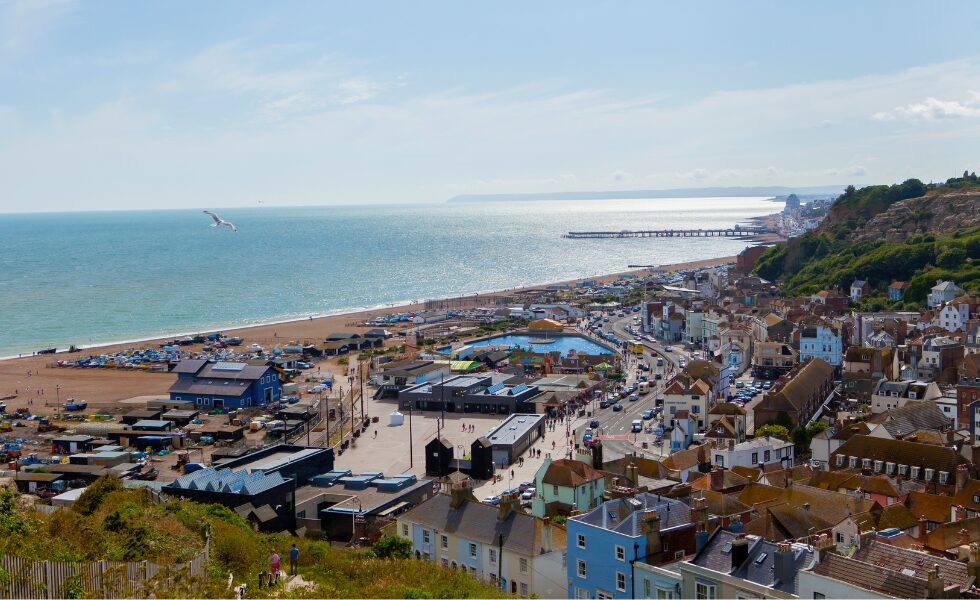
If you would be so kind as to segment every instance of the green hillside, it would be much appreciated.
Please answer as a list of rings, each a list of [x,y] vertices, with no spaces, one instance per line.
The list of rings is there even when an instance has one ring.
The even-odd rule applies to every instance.
[[[142,489],[123,489],[118,480],[107,476],[93,483],[72,508],[45,514],[25,507],[20,496],[8,488],[0,488],[0,553],[34,560],[77,561],[114,560],[151,561],[167,565],[187,560],[203,548],[206,530],[211,532],[211,555],[207,581],[184,581],[155,590],[155,597],[235,597],[227,584],[229,572],[234,575],[236,583],[248,583],[248,597],[379,598],[496,598],[508,596],[496,588],[480,582],[461,571],[446,569],[432,562],[403,558],[409,552],[399,543],[378,544],[374,549],[335,549],[330,543],[280,534],[256,534],[245,520],[226,507],[183,501],[154,504]],[[274,549],[285,558],[292,543],[296,543],[301,553],[299,574],[309,584],[292,590],[257,588],[256,574],[268,569],[268,557]],[[0,568],[0,590],[11,575]]]
[[[962,228],[949,231],[948,220],[944,222],[945,230],[939,233],[931,232],[938,215],[945,207],[943,194],[980,188],[980,181],[975,174],[965,174],[938,186],[928,186],[914,179],[893,186],[872,186],[860,189],[850,187],[833,204],[824,223],[816,230],[768,249],[757,262],[755,272],[766,279],[779,281],[786,295],[803,295],[834,287],[846,291],[854,279],[867,279],[875,291],[875,297],[864,302],[868,308],[881,308],[889,304],[885,301],[887,286],[893,281],[910,281],[904,300],[893,307],[921,308],[931,287],[937,279],[953,280],[966,290],[980,290],[980,226],[968,224]],[[912,231],[922,231],[899,241],[886,241],[885,232],[875,232],[872,225],[883,221],[903,226]],[[899,218],[886,211],[898,202],[922,197],[922,201],[914,200],[915,209],[906,207]]]

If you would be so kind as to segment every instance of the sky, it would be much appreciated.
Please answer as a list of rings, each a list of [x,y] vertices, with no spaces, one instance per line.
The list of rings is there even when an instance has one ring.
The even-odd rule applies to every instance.
[[[935,181],[980,168],[980,13],[973,2],[610,2],[300,2],[0,0],[0,212],[424,202],[441,202],[457,194],[682,188],[689,187],[892,183],[912,177]]]

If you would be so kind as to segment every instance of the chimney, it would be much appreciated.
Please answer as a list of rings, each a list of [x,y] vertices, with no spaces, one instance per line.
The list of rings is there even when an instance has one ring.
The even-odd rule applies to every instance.
[[[965,464],[959,464],[956,470],[955,477],[955,488],[956,492],[961,491],[967,484],[969,480],[969,472]]]
[[[956,505],[953,509],[953,521],[960,521],[968,518],[967,512],[965,508],[961,505]]]
[[[733,452],[735,444],[735,440],[733,439],[729,439],[728,442],[728,449]]]
[[[928,573],[928,578],[926,586],[926,598],[941,598],[946,597],[944,594],[945,584],[943,580],[940,576],[938,564],[934,564],[933,568]]]
[[[453,509],[458,508],[468,501],[477,501],[477,499],[474,495],[472,489],[467,485],[461,483],[453,485],[450,491],[451,500],[450,504]]]
[[[917,538],[923,541],[927,534],[927,521],[923,515],[919,518],[916,538]]]
[[[641,519],[641,531],[646,539],[646,562],[649,564],[660,564],[659,558],[662,553],[661,524],[660,518],[656,509],[648,509],[643,512]]]
[[[553,527],[550,519],[536,519],[541,525],[541,553],[544,554],[553,551]]]
[[[971,543],[969,549],[969,556],[967,565],[968,569],[968,576],[971,576],[975,582],[980,582],[980,546],[976,543]]]
[[[724,470],[716,466],[709,475],[710,479],[710,486],[713,491],[721,491],[724,486]]]
[[[628,466],[626,470],[626,476],[632,486],[638,486],[639,482],[638,477],[638,468],[635,464],[631,462]]]
[[[826,555],[834,550],[836,546],[832,538],[826,534],[821,534],[815,539],[814,548],[816,550],[818,558],[818,562],[822,561],[826,556]]]
[[[970,543],[970,532],[965,528],[961,528],[958,532],[959,538],[958,542],[959,542],[958,546],[968,546]]]
[[[733,571],[740,567],[745,561],[747,559],[749,551],[749,540],[746,538],[744,533],[740,533],[737,538],[731,542],[731,571]]]
[[[513,512],[520,512],[520,499],[518,494],[509,494],[501,496],[498,513],[498,521],[505,521]]]
[[[774,580],[780,582],[788,582],[794,580],[796,569],[795,558],[792,546],[789,542],[781,542],[776,545],[776,550],[774,558]]]

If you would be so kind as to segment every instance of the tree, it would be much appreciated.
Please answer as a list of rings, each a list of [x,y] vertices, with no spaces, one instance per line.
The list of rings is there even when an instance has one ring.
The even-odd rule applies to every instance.
[[[373,553],[380,558],[395,558],[406,559],[411,557],[412,544],[408,539],[394,535],[388,535],[374,543],[372,547]]]
[[[105,497],[114,492],[123,490],[123,487],[118,478],[113,475],[104,475],[88,486],[72,506],[72,509],[84,515],[90,515],[98,509]]]
[[[774,424],[781,426],[788,431],[792,430],[794,426],[793,422],[791,418],[786,411],[779,411],[774,421]]]
[[[772,424],[768,424],[756,429],[755,433],[756,437],[768,435],[786,441],[790,438],[790,433],[788,429],[780,425]]]
[[[812,439],[816,435],[821,432],[829,429],[829,425],[825,422],[821,421],[815,421],[806,426],[806,433],[808,437]]]

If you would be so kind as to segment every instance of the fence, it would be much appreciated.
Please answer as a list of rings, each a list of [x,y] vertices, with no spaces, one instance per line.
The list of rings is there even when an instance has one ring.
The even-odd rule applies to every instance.
[[[11,556],[0,557],[0,568],[4,569],[0,577],[0,598],[48,599],[53,598],[83,597],[119,598],[148,597],[156,592],[170,589],[178,585],[183,586],[184,596],[193,595],[193,585],[195,581],[203,581],[210,548],[210,536],[208,536],[204,549],[188,562],[170,565],[162,565],[148,561],[128,562],[106,560],[90,562],[37,561]]]

